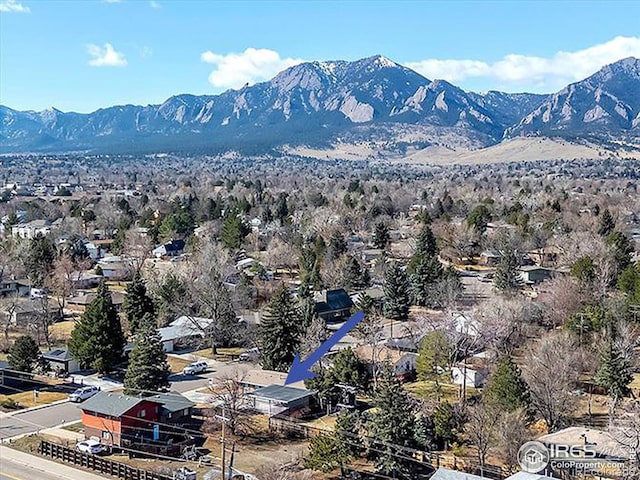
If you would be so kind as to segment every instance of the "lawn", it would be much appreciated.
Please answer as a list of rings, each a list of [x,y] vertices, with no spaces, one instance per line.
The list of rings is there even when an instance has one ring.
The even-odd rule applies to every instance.
[[[419,381],[405,384],[405,388],[414,395],[420,398],[428,398],[435,399],[437,395],[435,382],[431,381]],[[440,381],[441,401],[447,401],[450,403],[454,403],[458,401],[461,387],[457,385]],[[478,389],[471,387],[466,387],[466,393],[468,398],[479,393]]]
[[[49,327],[50,335],[54,338],[58,340],[66,340],[70,338],[72,331],[75,325],[75,321],[71,320],[68,320],[60,322],[54,324]]]
[[[226,358],[237,358],[241,354],[245,352],[245,349],[240,347],[231,347],[229,348],[217,348],[217,355],[213,355],[211,348],[207,348],[192,352],[192,355],[212,359],[216,359],[218,360]]]
[[[33,390],[29,390],[29,391],[17,393],[9,395],[0,395],[0,401],[11,399],[18,403],[21,407],[26,408],[34,407],[34,406],[46,404],[66,399],[69,395],[59,392],[54,392],[40,391],[37,399],[35,402]]]
[[[190,364],[190,362],[186,360],[168,355],[167,360],[171,373],[181,373],[184,367]]]

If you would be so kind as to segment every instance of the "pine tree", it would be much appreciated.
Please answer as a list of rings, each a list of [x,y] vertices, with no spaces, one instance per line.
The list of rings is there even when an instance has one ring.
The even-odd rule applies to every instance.
[[[135,334],[142,318],[147,314],[155,319],[155,307],[152,300],[147,293],[146,286],[139,272],[134,275],[133,280],[126,286],[125,295],[123,306],[123,310],[129,326],[130,332]]]
[[[515,363],[510,355],[504,355],[498,362],[496,370],[492,375],[484,391],[485,399],[492,405],[498,406],[501,409],[508,412],[512,412],[519,409],[529,409],[529,395],[527,383],[523,379],[519,368]]]
[[[396,474],[410,474],[411,468],[415,463],[405,459],[407,453],[401,448],[413,446],[415,410],[414,402],[398,380],[394,376],[388,368],[383,375],[374,396],[373,402],[376,409],[369,422],[368,426],[369,436],[381,442],[372,441],[375,447],[373,454],[377,469],[387,475]]]
[[[424,450],[431,450],[434,442],[434,427],[433,420],[422,413],[418,413],[415,419],[414,430],[414,439],[418,448]]]
[[[240,248],[245,237],[249,232],[249,230],[240,217],[237,211],[234,209],[229,211],[225,217],[220,234],[221,241],[224,247],[230,250],[236,250]]]
[[[350,411],[346,410],[341,412],[337,415],[334,429],[336,438],[339,443],[339,447],[344,457],[349,459],[358,457],[364,452],[364,446],[361,438],[358,434],[361,428],[361,419],[359,411]]]
[[[524,285],[518,269],[519,268],[520,260],[517,251],[506,251],[503,254],[496,268],[494,276],[494,284],[496,288],[504,293],[512,294],[518,290]]]
[[[32,337],[28,335],[24,335],[17,338],[10,349],[7,360],[11,369],[22,372],[32,372],[40,356],[40,351],[38,346]]]
[[[49,274],[51,273],[57,253],[55,246],[49,237],[38,234],[34,238],[29,241],[26,257],[24,263],[27,276],[33,286],[41,287]]]
[[[597,371],[594,379],[597,385],[606,388],[612,401],[612,410],[617,404],[630,390],[629,386],[633,379],[631,365],[620,349],[611,339],[601,354],[600,361],[600,365]]]
[[[410,265],[409,276],[411,300],[413,304],[423,306],[432,306],[434,300],[434,296],[436,284],[444,275],[444,269],[436,256],[420,256],[413,259]]]
[[[263,351],[263,368],[267,370],[275,370],[285,372],[289,369],[299,346],[300,330],[297,305],[287,287],[283,284],[277,289],[266,308],[266,312],[261,322],[261,328]]]
[[[604,237],[608,236],[608,235],[614,231],[615,227],[615,222],[611,213],[609,209],[605,209],[601,217],[600,222],[598,229],[598,234]]]
[[[169,379],[170,371],[160,334],[157,329],[155,320],[148,312],[141,320],[135,336],[134,345],[129,358],[129,362],[124,379],[124,393],[128,395],[146,395],[167,388],[170,384]]]
[[[440,383],[440,377],[443,371],[448,367],[452,353],[453,348],[450,341],[445,332],[441,331],[435,331],[427,334],[422,341],[416,363],[416,372],[420,380],[427,381],[434,381],[437,396],[440,397],[441,392]]]
[[[417,238],[416,243],[416,251],[414,256],[438,256],[438,249],[435,237],[431,229],[427,224],[421,230]]]
[[[347,243],[342,233],[336,230],[333,233],[330,238],[329,243],[326,254],[328,260],[333,260],[338,258],[347,252]]]
[[[370,283],[370,274],[366,266],[362,266],[358,260],[354,257],[350,257],[346,265],[345,278],[345,288],[352,290],[360,290],[368,287]]]
[[[77,359],[81,366],[94,368],[101,374],[107,373],[122,360],[123,348],[126,343],[118,315],[113,305],[111,295],[104,281],[97,289],[96,298],[92,300],[71,333],[71,338],[68,344],[72,356]]]
[[[381,249],[385,249],[390,241],[389,228],[384,223],[380,222],[375,225],[374,233],[372,241],[374,248]]]
[[[383,308],[385,317],[395,320],[406,320],[408,317],[410,303],[409,294],[409,284],[406,273],[397,263],[393,263],[387,270],[385,277],[384,294],[384,303]]]
[[[434,412],[433,418],[434,424],[434,439],[438,447],[441,448],[448,449],[450,445],[458,439],[458,423],[455,411],[451,404],[445,401],[445,402],[440,403]]]

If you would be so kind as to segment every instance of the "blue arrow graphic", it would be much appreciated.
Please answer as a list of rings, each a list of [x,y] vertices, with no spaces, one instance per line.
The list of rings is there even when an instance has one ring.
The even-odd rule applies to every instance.
[[[284,385],[286,385],[318,376],[309,369],[316,363],[336,344],[352,329],[365,318],[364,312],[360,311],[351,316],[334,334],[323,343],[311,354],[303,361],[300,360],[300,356],[296,354]]]

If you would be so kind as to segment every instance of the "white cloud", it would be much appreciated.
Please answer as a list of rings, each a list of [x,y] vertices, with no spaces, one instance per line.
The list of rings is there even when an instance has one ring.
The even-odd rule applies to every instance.
[[[152,8],[156,9],[160,9],[161,8],[161,4],[157,1],[155,0],[151,0],[149,3],[151,7]]]
[[[542,57],[513,54],[507,55],[497,62],[489,63],[477,60],[451,60],[429,59],[404,64],[430,79],[442,79],[453,82],[457,82],[477,78],[484,78],[499,84],[495,87],[510,88],[521,86],[534,86],[540,89],[559,89],[569,83],[583,79],[594,73],[605,65],[630,56],[640,57],[640,37],[628,37],[618,36],[612,40],[583,49],[571,52],[560,51],[550,57]]]
[[[22,4],[15,0],[4,0],[0,2],[0,12],[23,13],[30,13],[30,8]]]
[[[93,58],[87,63],[91,66],[98,67],[123,67],[127,65],[127,61],[124,54],[115,50],[113,46],[109,43],[105,43],[104,48],[94,44],[87,44],[87,53]]]
[[[251,84],[271,78],[281,71],[289,67],[303,62],[305,60],[290,58],[281,58],[278,52],[266,49],[247,48],[243,53],[218,54],[211,51],[206,51],[201,54],[201,61],[215,65],[216,69],[211,72],[208,78],[209,82],[215,87],[222,88],[240,88],[247,83]]]

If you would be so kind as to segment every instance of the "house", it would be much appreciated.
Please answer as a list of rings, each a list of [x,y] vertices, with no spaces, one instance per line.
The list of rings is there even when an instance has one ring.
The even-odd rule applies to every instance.
[[[488,369],[472,364],[473,365],[458,364],[453,367],[451,371],[452,382],[457,385],[464,385],[467,387],[479,388],[483,386],[488,376]],[[466,376],[466,383],[465,380],[465,374]]]
[[[87,293],[82,293],[68,299],[66,303],[69,310],[82,313],[86,308],[96,297],[96,293],[92,292]],[[124,298],[125,294],[123,292],[115,291],[111,291],[112,303],[117,310],[120,310],[124,302]]]
[[[360,360],[366,363],[369,369],[373,368],[374,363],[388,361],[395,376],[401,378],[406,378],[414,375],[416,364],[417,354],[412,352],[406,352],[390,348],[385,345],[377,345],[375,350],[369,345],[362,345],[355,348],[354,351]]]
[[[311,398],[315,395],[314,391],[287,386],[275,385],[271,385],[259,388],[247,395],[248,403],[250,407],[260,412],[271,416],[283,413],[290,414],[298,410],[309,408]]]
[[[589,446],[592,451],[595,451],[596,458],[607,459],[607,462],[622,464],[630,460],[632,453],[629,449],[621,444],[608,432],[588,427],[569,427],[562,430],[539,437],[537,440],[548,447],[555,445],[562,446],[572,446],[577,448]]]
[[[86,438],[97,437],[104,445],[123,446],[125,440],[135,440],[143,434],[153,430],[153,426],[160,418],[160,403],[143,398],[130,396],[115,393],[99,392],[80,405],[82,412],[81,418]]]
[[[520,276],[523,282],[528,285],[534,285],[538,284],[547,279],[551,278],[552,271],[546,268],[537,266],[523,266],[519,268]]]
[[[24,327],[32,325],[36,322],[38,316],[42,310],[40,303],[31,299],[25,299],[21,298],[4,306],[5,307],[0,313],[12,326]]]
[[[499,262],[502,256],[497,250],[489,249],[491,250],[486,250],[481,253],[479,259],[479,264],[490,267],[496,266]]]
[[[97,262],[100,267],[104,278],[112,280],[127,280],[131,275],[131,264],[129,260],[120,256],[111,256],[102,258]]]
[[[166,327],[160,328],[159,331],[165,352],[173,352],[179,346],[186,346],[205,337],[207,330],[214,324],[214,320],[202,317],[180,316]]]
[[[12,226],[12,236],[15,238],[32,239],[39,235],[44,236],[48,235],[51,230],[51,222],[48,220],[41,219],[39,220],[34,220],[30,222],[22,224],[19,224]]]
[[[71,374],[80,371],[80,365],[71,355],[67,347],[47,351],[42,353],[41,359],[47,362],[51,371],[59,373],[65,372]]]
[[[354,305],[352,300],[344,289],[336,289],[334,290],[325,290],[314,293],[314,299],[316,303],[315,308],[318,315],[327,322],[334,322],[344,320],[350,316],[351,310]]]
[[[0,296],[10,296],[23,297],[29,295],[30,289],[29,280],[4,280],[0,282]]]
[[[189,420],[196,404],[177,392],[167,392],[147,397],[147,399],[161,403],[160,416],[160,422],[165,423],[177,423]]]
[[[106,250],[105,246],[103,244],[99,244],[98,241],[86,241],[84,244],[90,258],[95,261],[103,258]]]
[[[271,370],[253,369],[244,372],[239,382],[243,388],[245,393],[249,393],[266,386],[271,385],[277,385],[284,386],[288,374],[284,372],[280,372]],[[295,388],[306,389],[303,380],[289,385]]]
[[[71,281],[72,287],[76,290],[96,288],[103,279],[103,277],[87,271],[88,272],[73,272],[71,275]]]
[[[452,321],[455,331],[469,337],[477,337],[479,334],[481,326],[479,321],[473,317],[470,312],[462,312],[460,313],[454,313]]]
[[[182,254],[184,250],[185,246],[184,240],[176,239],[166,243],[155,248],[152,253],[156,258],[169,257],[174,257]]]
[[[155,441],[165,445],[173,443],[172,424],[188,419],[194,404],[180,394],[174,392],[150,397],[139,397],[101,391],[85,401],[79,407],[82,411],[81,419],[84,427],[86,438],[95,437],[100,438],[102,444],[121,447],[133,444],[150,444]]]

